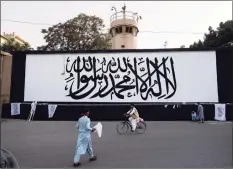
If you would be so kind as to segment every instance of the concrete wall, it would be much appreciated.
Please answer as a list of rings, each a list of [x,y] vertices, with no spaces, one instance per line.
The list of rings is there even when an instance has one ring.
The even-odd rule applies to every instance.
[[[137,37],[132,35],[133,34],[123,33],[122,34],[118,34],[113,37],[112,40],[112,49],[136,49],[137,47]],[[125,47],[122,47],[123,46]]]
[[[218,102],[218,94],[216,60],[216,52],[214,51],[202,51],[172,52],[143,52],[101,53],[75,54],[52,54],[48,55],[40,54],[33,55],[27,54],[26,59],[24,97],[24,101],[55,102],[94,102],[105,103],[109,102],[114,103],[121,102],[147,103],[188,102]],[[80,68],[87,64],[92,65],[87,69],[83,69],[78,72],[73,65],[77,64],[76,60],[80,60],[79,65]],[[88,58],[89,61],[84,63],[83,60]],[[115,66],[110,66],[115,60]],[[100,64],[103,62],[107,64]]]
[[[10,97],[11,81],[11,72],[12,60],[12,56],[8,54],[4,53],[1,53],[1,59],[2,57],[1,62],[2,68],[1,77],[2,75],[1,91],[1,98],[3,103],[6,103],[10,101]]]
[[[51,119],[48,118],[48,105],[38,105],[35,116],[35,120],[69,120],[73,121],[78,119],[80,117],[80,113],[87,109],[87,108],[91,110],[91,118],[94,120],[124,120],[122,114],[126,112],[130,103],[110,103],[112,104],[104,103],[78,103],[56,102],[48,102],[51,104],[57,104],[58,106],[53,118]],[[216,52],[217,76],[218,89],[218,93],[219,103],[231,103],[226,105],[226,117],[228,121],[232,121],[232,107],[233,99],[232,95],[233,91],[233,48],[228,48],[226,49],[217,49]],[[30,102],[24,102],[25,74],[26,61],[26,57],[27,53],[21,52],[14,53],[12,69],[11,102],[21,102],[21,114],[17,116],[10,116],[11,104],[4,104],[2,118],[8,118],[27,119],[31,108]],[[182,105],[177,108],[173,108],[174,103],[160,103],[160,105],[153,103],[134,103],[140,112],[141,117],[151,121],[158,120],[158,121],[167,120],[175,121],[176,120],[191,120],[191,111],[196,111],[197,107],[192,103],[186,104],[176,103]],[[151,50],[120,50],[98,51],[76,51],[72,53],[97,53],[138,52],[158,52],[165,51],[169,52],[188,51],[195,51],[208,50],[206,49],[202,49],[198,50],[194,49],[165,49]],[[214,108],[214,103],[209,104],[203,104],[205,113],[206,120],[214,120],[215,109]],[[36,51],[32,51],[28,53],[40,54],[42,53]],[[43,52],[42,54],[47,54],[53,52]],[[165,108],[164,104],[169,105]],[[58,52],[61,53],[68,53],[66,52]]]
[[[48,105],[38,105],[33,120],[48,121],[50,120],[55,121],[77,121],[81,114],[82,113],[87,110],[90,110],[90,118],[95,121],[119,121],[125,119],[123,115],[125,113],[129,110],[129,105],[86,105],[85,104],[81,105],[72,105],[58,104],[57,108],[54,114],[53,118],[48,118]],[[182,105],[179,107],[173,108],[173,105],[165,107],[164,105],[139,105],[135,104],[135,106],[138,110],[141,118],[147,121],[191,121],[191,111],[197,111],[197,105]],[[21,111],[20,115],[12,116],[10,114],[10,110],[11,104],[4,104],[3,109],[3,114],[2,118],[28,119],[31,107],[31,104],[21,104],[20,112]],[[205,117],[205,120],[210,121],[214,121],[215,111],[215,106],[212,104],[203,104]],[[233,109],[233,105],[226,105],[226,121],[233,121],[232,113]]]

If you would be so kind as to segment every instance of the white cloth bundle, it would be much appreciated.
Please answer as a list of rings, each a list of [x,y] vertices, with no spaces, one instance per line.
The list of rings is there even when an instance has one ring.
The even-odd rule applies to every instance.
[[[96,130],[95,132],[97,132],[98,136],[101,137],[102,135],[102,125],[99,121],[93,128],[97,129]]]

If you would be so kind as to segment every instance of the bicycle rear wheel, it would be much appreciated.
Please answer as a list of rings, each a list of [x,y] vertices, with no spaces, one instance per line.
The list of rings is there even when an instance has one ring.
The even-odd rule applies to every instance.
[[[139,134],[143,134],[146,130],[146,123],[144,122],[139,122],[137,123],[136,132]]]
[[[126,134],[128,132],[129,128],[128,124],[126,123],[128,122],[122,122],[118,124],[117,127],[117,132],[120,134]]]

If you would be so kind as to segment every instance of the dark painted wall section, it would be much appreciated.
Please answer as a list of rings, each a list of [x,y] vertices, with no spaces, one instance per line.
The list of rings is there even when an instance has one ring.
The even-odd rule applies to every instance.
[[[226,103],[233,103],[233,50],[227,50],[221,49],[223,50],[217,50],[216,52],[217,70],[218,88],[219,102]]]
[[[225,49],[217,50],[216,53],[218,85],[219,103],[233,103],[233,96],[232,98],[233,90],[233,48],[229,49]],[[190,120],[191,118],[190,114],[192,110],[196,110],[196,106],[192,105],[183,105],[179,108],[173,109],[171,105],[166,108],[162,105],[148,105],[136,105],[140,113],[140,116],[146,120],[157,120],[161,121],[166,120]],[[24,96],[25,62],[26,64],[26,53],[22,52],[17,52],[13,54],[12,76],[11,93],[11,102],[23,102]],[[35,116],[35,120],[77,120],[81,112],[85,111],[85,106],[73,105],[59,105],[55,113],[54,118],[48,119],[48,109],[47,105],[38,105]],[[92,110],[91,116],[92,120],[123,120],[122,114],[126,112],[129,108],[125,105],[119,104],[114,106],[105,104],[107,105],[101,106],[92,105],[88,108]],[[13,118],[27,119],[29,114],[31,105],[29,104],[21,104],[21,115]],[[210,105],[204,105],[205,111],[205,116],[206,120],[214,120],[214,104]],[[180,49],[171,49],[167,50],[123,50],[126,52],[145,52],[168,51],[172,52],[175,51],[192,51],[194,50]],[[10,118],[10,104],[4,104],[3,107],[2,118]],[[226,114],[228,120],[232,120],[232,105],[227,105]],[[123,51],[115,51],[78,51],[82,53],[88,52],[92,53],[117,52],[121,52]],[[33,53],[46,53],[36,51]]]
[[[58,105],[53,118],[49,119],[48,116],[48,105],[38,105],[36,111],[35,115],[33,120],[44,120],[67,121],[73,121],[77,120],[80,116],[80,114],[88,108],[91,112],[90,114],[90,118],[95,121],[111,121],[122,120],[124,119],[123,114],[126,113],[129,107],[125,105],[105,106],[93,106],[85,107],[87,106],[62,105]],[[181,105],[181,107],[173,109],[173,106],[171,105],[166,108],[162,105],[135,105],[139,112],[141,117],[147,121],[184,121],[191,120],[191,112],[197,110],[197,106],[193,105]],[[28,118],[31,106],[30,104],[21,104],[21,115],[11,117],[10,112],[10,104],[4,104],[3,109],[4,113],[2,117],[7,118],[26,119]],[[204,105],[205,120],[214,120],[215,110],[214,105]],[[226,105],[226,115],[227,121],[233,121],[232,115],[233,105]]]
[[[11,83],[11,99],[10,97],[11,102],[23,102],[24,98],[24,92],[25,78],[25,74],[26,58],[26,54],[23,52],[17,52],[13,54],[12,69],[12,73],[11,78],[12,76]]]

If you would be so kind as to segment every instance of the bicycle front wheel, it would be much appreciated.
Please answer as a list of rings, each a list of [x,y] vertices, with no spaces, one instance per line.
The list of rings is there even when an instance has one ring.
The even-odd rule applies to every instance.
[[[137,123],[136,132],[139,134],[143,134],[146,130],[146,123],[144,122],[139,122]]]
[[[1,161],[0,165],[1,163],[1,168],[16,168],[18,169],[19,167],[19,165],[14,155],[9,152],[9,151],[5,149],[1,149]]]
[[[127,123],[128,122],[122,122],[118,124],[117,127],[117,132],[120,134],[126,134],[128,131],[129,127]]]

